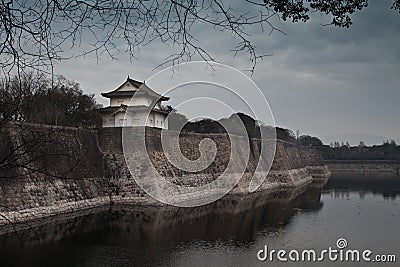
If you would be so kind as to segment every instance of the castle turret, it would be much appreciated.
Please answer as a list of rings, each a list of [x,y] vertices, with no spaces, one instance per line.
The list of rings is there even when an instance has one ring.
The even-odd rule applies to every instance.
[[[99,110],[101,111],[103,120],[103,127],[141,126],[147,126],[168,129],[168,123],[167,116],[170,111],[162,106],[162,101],[168,101],[170,97],[163,96],[150,89],[144,82],[140,82],[132,79],[128,76],[127,80],[115,90],[101,94],[102,96],[110,99],[110,105]]]

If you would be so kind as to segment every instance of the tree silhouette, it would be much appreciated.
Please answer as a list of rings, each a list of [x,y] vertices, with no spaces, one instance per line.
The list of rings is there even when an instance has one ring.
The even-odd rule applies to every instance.
[[[101,119],[100,115],[96,110],[101,106],[95,102],[94,95],[84,94],[78,83],[68,80],[62,76],[58,76],[51,79],[41,74],[35,75],[31,73],[26,75],[15,76],[10,79],[0,79],[0,122],[0,126],[9,121],[15,121],[77,127],[95,127],[100,125]]]
[[[115,51],[124,50],[132,57],[144,46],[152,42],[158,42],[179,47],[178,52],[167,57],[163,63],[177,63],[182,60],[189,60],[195,55],[205,60],[214,60],[213,56],[201,46],[196,26],[199,25],[230,33],[237,45],[233,50],[234,55],[243,52],[248,54],[254,68],[258,60],[264,56],[258,53],[249,33],[254,30],[268,34],[279,29],[271,23],[273,17],[296,22],[310,20],[310,13],[317,12],[332,17],[329,24],[339,27],[349,27],[352,23],[350,15],[366,7],[369,0],[246,0],[233,3],[227,0],[185,0],[181,1],[171,0],[124,0],[116,1],[94,0],[83,1],[73,0],[31,0],[10,0],[0,2],[0,65],[4,73],[25,71],[29,69],[52,69],[55,62],[78,55],[95,54],[98,58],[104,54],[114,57]],[[394,0],[392,9],[400,10],[400,0]],[[73,49],[79,47],[80,52]],[[69,55],[66,51],[72,51]]]

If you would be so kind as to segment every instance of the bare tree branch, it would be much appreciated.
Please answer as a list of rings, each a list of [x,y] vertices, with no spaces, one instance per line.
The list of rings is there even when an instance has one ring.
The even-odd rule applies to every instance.
[[[350,15],[367,6],[368,0],[249,0],[232,2],[223,0],[121,0],[117,1],[95,0],[34,0],[30,1],[20,0],[8,1],[2,0],[0,6],[0,66],[4,73],[32,70],[51,71],[55,63],[72,57],[93,54],[98,58],[104,55],[114,58],[117,51],[124,51],[134,58],[141,48],[153,42],[159,42],[169,46],[178,47],[180,51],[167,57],[163,63],[175,64],[197,56],[205,60],[216,60],[199,42],[195,25],[203,25],[208,28],[231,33],[237,45],[233,50],[234,55],[238,53],[247,53],[254,67],[259,59],[263,57],[257,50],[249,33],[252,27],[259,27],[261,33],[265,31],[270,33],[279,29],[271,24],[271,18],[275,16],[285,20],[289,19],[295,22],[308,20],[311,12],[318,12],[332,17],[331,25],[348,28],[352,23]],[[395,0],[391,8],[400,10],[400,0]]]

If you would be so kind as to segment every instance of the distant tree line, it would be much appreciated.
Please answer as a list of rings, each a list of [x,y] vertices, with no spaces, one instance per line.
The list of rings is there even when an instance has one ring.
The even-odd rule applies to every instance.
[[[297,144],[301,146],[312,146],[319,147],[323,146],[323,145],[322,141],[318,138],[313,136],[305,135],[300,135],[297,140]]]
[[[0,78],[0,122],[15,121],[77,127],[95,127],[100,125],[101,121],[100,115],[96,110],[102,106],[96,103],[94,95],[84,93],[77,82],[71,81],[62,76],[58,76],[51,78],[42,75],[30,73],[22,76],[14,76],[12,79]]]
[[[382,145],[367,146],[362,140],[357,146],[350,147],[349,142],[333,142],[329,145],[324,145],[322,141],[316,137],[308,135],[301,135],[298,129],[295,134],[292,130],[279,127],[266,126],[247,115],[242,113],[238,113],[234,114],[228,118],[224,118],[219,120],[205,119],[194,121],[190,121],[183,115],[173,109],[169,123],[169,128],[173,130],[180,130],[189,132],[206,133],[225,133],[225,130],[221,123],[227,125],[236,123],[234,118],[240,118],[244,125],[249,138],[258,138],[272,136],[271,131],[275,130],[277,139],[294,144],[298,146],[307,147],[314,147],[320,150],[324,158],[328,160],[336,159],[351,160],[400,160],[400,148],[394,140],[385,140]]]
[[[234,126],[239,126],[239,122],[238,119],[240,119],[244,126],[249,137],[254,138],[259,136],[259,127],[257,123],[254,119],[247,115],[243,113],[239,113],[233,114],[228,118],[223,118],[219,120],[205,119],[194,121],[189,121],[185,115],[179,113],[174,109],[170,115],[169,122],[169,129],[176,130],[181,130],[185,132],[208,133],[227,133],[223,125],[228,126],[231,133],[238,134],[241,132],[239,128]]]
[[[345,143],[333,142],[328,146],[323,146],[321,149],[323,153],[324,158],[330,160],[400,160],[400,146],[398,146],[394,140],[385,140],[382,145],[378,145],[368,146],[361,140],[357,146],[350,146],[348,142]]]
[[[273,127],[264,125],[250,116],[241,112],[233,114],[228,118],[223,118],[219,120],[205,119],[194,121],[188,121],[185,115],[181,114],[175,110],[170,114],[169,123],[169,129],[176,130],[181,130],[185,132],[208,133],[226,133],[225,128],[221,125],[228,125],[232,134],[240,134],[240,132],[235,130],[234,126],[238,123],[237,119],[240,119],[244,126],[247,134],[249,138],[267,138],[276,137],[277,139],[296,144],[296,135],[289,129],[278,127],[273,128]],[[308,139],[304,139],[304,143],[306,143]],[[276,134],[272,133],[275,129]]]

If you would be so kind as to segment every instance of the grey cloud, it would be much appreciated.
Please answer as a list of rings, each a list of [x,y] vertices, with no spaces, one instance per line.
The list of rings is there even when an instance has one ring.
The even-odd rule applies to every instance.
[[[323,141],[328,142],[347,133],[354,140],[375,136],[380,137],[371,140],[377,140],[381,137],[393,138],[400,142],[400,120],[399,116],[400,88],[400,14],[390,9],[390,1],[370,1],[369,7],[353,16],[354,25],[349,29],[341,29],[319,25],[330,20],[328,18],[315,15],[310,22],[294,24],[275,20],[274,25],[283,30],[287,35],[275,32],[270,36],[266,33],[260,34],[257,29],[251,30],[251,36],[261,53],[273,53],[273,56],[267,57],[260,61],[252,78],[268,98],[278,125],[300,130],[304,133],[326,137]],[[131,62],[126,54],[122,52],[118,56],[119,60],[113,61],[104,57],[98,64],[94,58],[77,59],[65,62],[55,67],[57,72],[81,83],[83,89],[89,93],[95,93],[100,103],[107,104],[106,100],[101,98],[100,93],[114,89],[125,80],[127,75],[140,80],[146,79],[158,70],[152,70],[177,48],[165,46],[159,43],[154,43],[140,50],[139,57]],[[214,31],[198,24],[195,29],[200,43],[221,62],[243,70],[252,66],[246,54],[233,58],[231,50],[236,44],[229,32]]]

